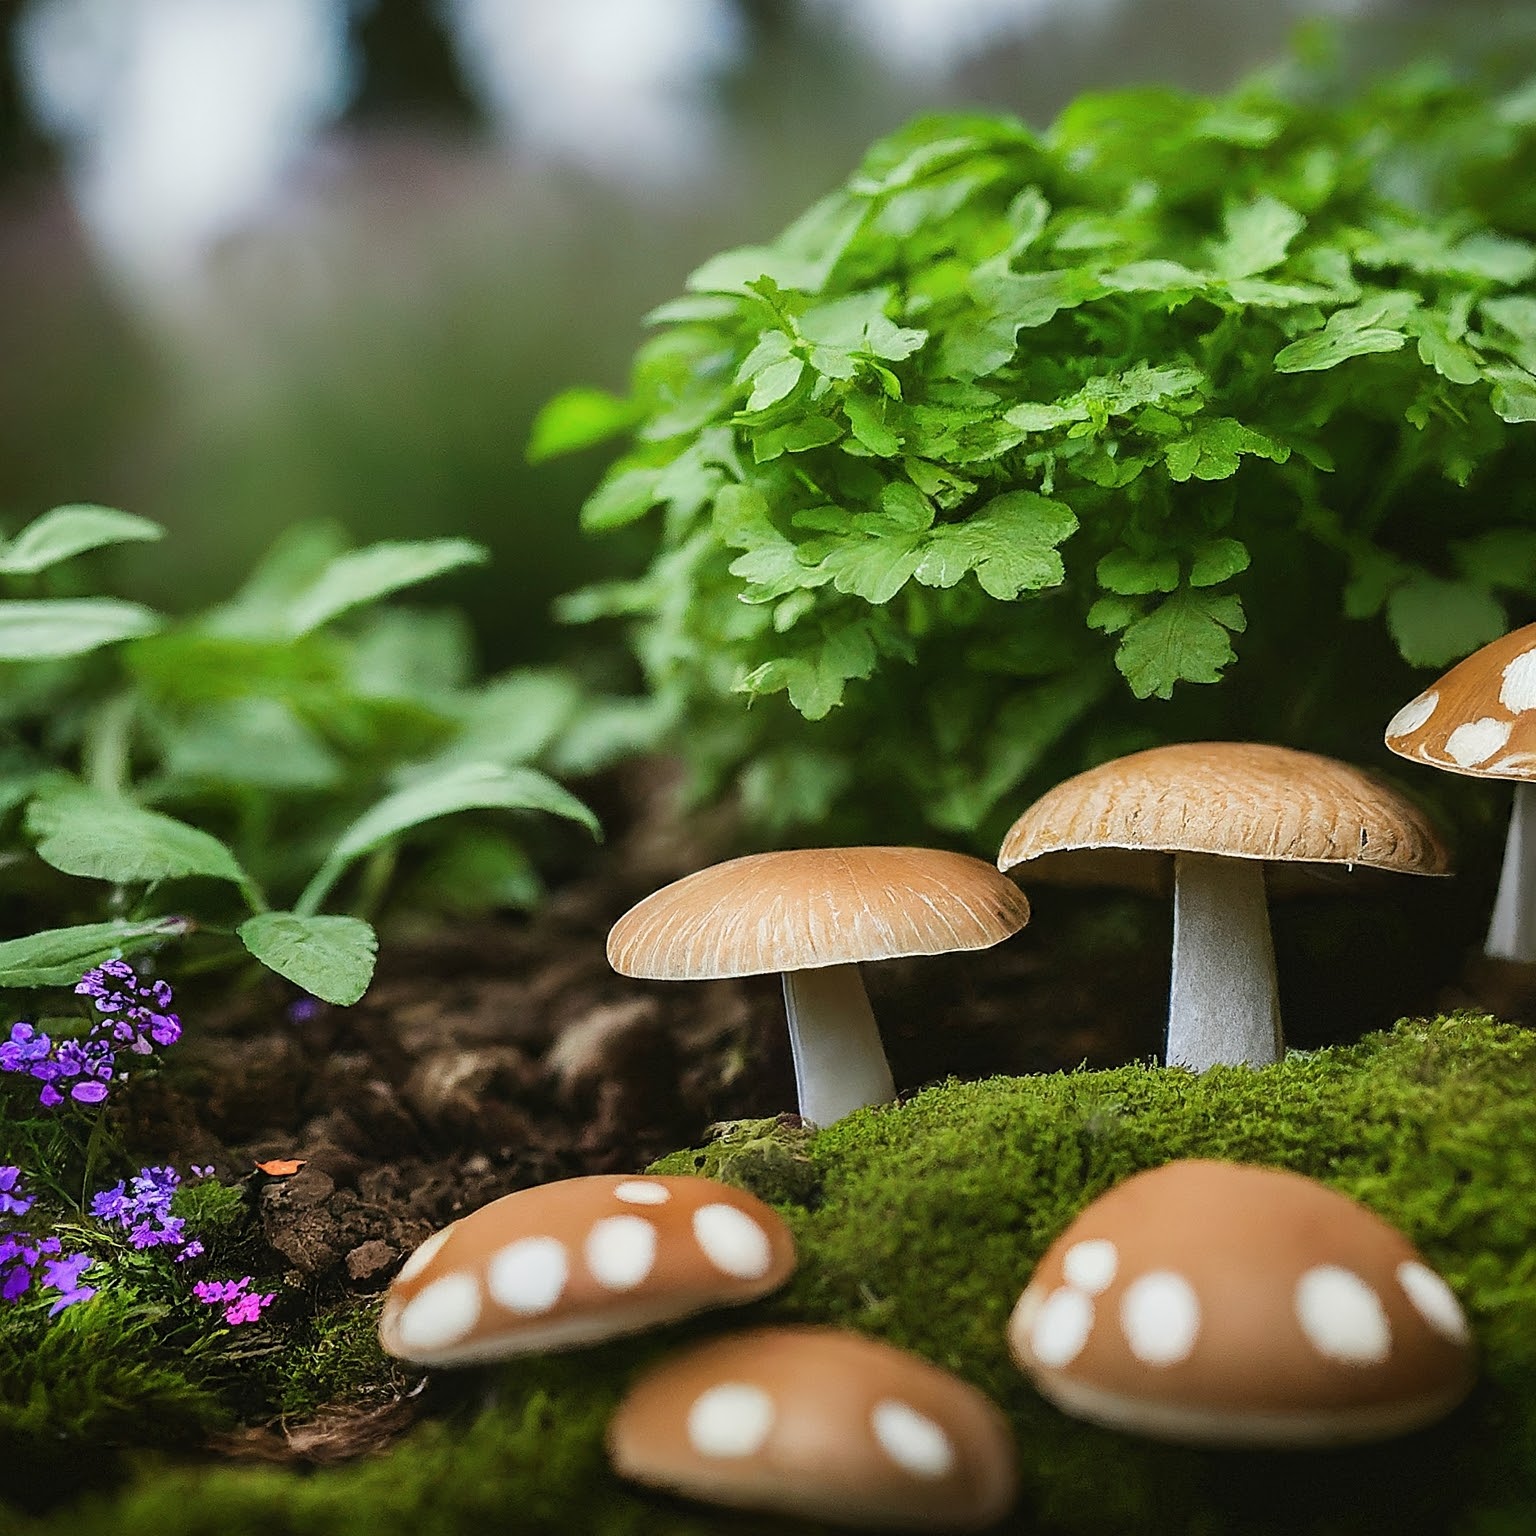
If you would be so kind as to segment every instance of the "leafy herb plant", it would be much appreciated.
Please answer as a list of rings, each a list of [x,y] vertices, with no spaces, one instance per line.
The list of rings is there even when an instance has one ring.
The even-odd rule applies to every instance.
[[[622,703],[590,702],[565,674],[530,671],[474,682],[464,628],[455,615],[409,610],[384,601],[396,593],[484,558],[479,547],[456,538],[349,548],[334,530],[304,527],[285,538],[229,603],[179,620],[140,605],[82,592],[81,556],[163,537],[156,523],[111,509],[70,505],[43,515],[0,548],[0,736],[0,854],[8,889],[0,907],[13,938],[0,942],[0,989],[72,985],[90,965],[197,932],[200,963],[219,964],[247,952],[306,991],[335,1004],[356,1001],[372,976],[376,939],[369,919],[394,875],[402,841],[425,836],[434,848],[415,870],[417,905],[462,908],[529,904],[540,883],[523,841],[499,824],[463,829],[463,813],[539,811],[598,831],[592,812],[538,766],[586,770],[634,732],[637,717]]]
[[[820,822],[835,808],[873,833],[901,822],[972,834],[1048,776],[1170,735],[1233,732],[1367,751],[1413,667],[1438,667],[1493,637],[1536,593],[1536,249],[1521,175],[1536,145],[1536,82],[1497,100],[1436,67],[1398,76],[1340,104],[1310,78],[1276,74],[1215,100],[1150,89],[1079,99],[1046,133],[988,115],[923,120],[876,145],[854,175],[769,245],[725,252],[691,274],[686,296],[655,311],[626,399],[582,389],[551,402],[534,430],[534,457],[633,435],[583,510],[595,533],[657,517],[655,556],[639,579],[574,594],[568,619],[626,618],[649,680],[674,713],[705,794],[733,785],[762,823]],[[1231,670],[1242,683],[1195,697]]]

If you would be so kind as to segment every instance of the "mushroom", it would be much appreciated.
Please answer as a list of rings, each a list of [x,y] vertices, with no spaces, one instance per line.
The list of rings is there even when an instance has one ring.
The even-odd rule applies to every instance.
[[[1027,923],[1029,906],[1022,893],[983,861],[956,853],[920,848],[866,847],[770,852],[732,860],[689,875],[642,900],[613,926],[606,945],[609,962],[622,975],[652,979],[697,980],[781,972],[800,1114],[823,1127],[859,1108],[895,1098],[894,1084],[860,974],[858,962],[991,947]]]
[[[1457,664],[1439,681],[1400,709],[1385,729],[1385,743],[1393,753],[1462,775],[1517,781],[1497,895],[1484,950],[1489,956],[1536,964],[1536,625],[1529,625],[1493,642]]]
[[[746,1192],[701,1177],[585,1176],[526,1189],[495,1200],[426,1239],[409,1258],[387,1292],[379,1327],[381,1345],[389,1354],[423,1365],[455,1365],[580,1346],[639,1331],[708,1309],[748,1302],[785,1284],[797,1261],[790,1231],[770,1207]]]
[[[1284,1049],[1265,883],[1265,864],[1330,864],[1428,875],[1446,873],[1448,857],[1431,823],[1412,803],[1360,770],[1329,758],[1276,746],[1251,743],[1198,742],[1158,747],[1103,764],[1055,786],[1013,824],[997,861],[1005,872],[1028,863],[1032,877],[1162,890],[1172,864],[1174,927],[1166,1060],[1200,1071],[1217,1064],[1265,1065],[1281,1059]]]
[[[988,1527],[1010,1509],[1018,1491],[1014,1439],[1000,1411],[975,1388],[924,1360],[879,1341],[831,1327],[765,1328],[721,1337],[661,1363],[635,1383],[609,1425],[606,1444],[615,1469],[628,1479],[703,1501],[853,1526],[887,1529],[957,1531]]]
[[[1473,1376],[1470,1331],[1455,1294],[1404,1235],[1350,1198],[1295,1172],[1193,1159],[1136,1174],[1089,1205],[1046,1252],[1008,1322],[1008,1339],[1015,1359],[1045,1397],[1073,1416],[1157,1439],[1203,1445],[1320,1446],[1385,1438],[1424,1426],[1449,1412],[1468,1392]]]

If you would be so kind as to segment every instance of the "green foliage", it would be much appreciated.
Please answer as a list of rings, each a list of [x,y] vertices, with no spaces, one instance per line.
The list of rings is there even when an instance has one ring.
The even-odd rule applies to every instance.
[[[675,711],[705,794],[734,784],[769,829],[845,811],[870,832],[893,815],[970,834],[1035,783],[1127,746],[1237,724],[1367,752],[1396,704],[1420,686],[1408,667],[1441,667],[1499,633],[1536,598],[1536,296],[1536,233],[1516,169],[1536,159],[1530,87],[1496,100],[1439,66],[1410,71],[1339,103],[1316,77],[1271,76],[1214,101],[1151,88],[1082,98],[1043,135],[1009,119],[973,115],[922,120],[874,146],[855,175],[769,245],[725,253],[691,275],[688,296],[653,313],[657,334],[638,354],[628,406],[639,425],[584,510],[593,531],[657,519],[653,564],[640,579],[576,594],[566,617],[630,619],[649,680]],[[540,457],[624,430],[622,405],[583,393],[553,401],[533,434]],[[1374,682],[1317,710],[1307,699],[1346,649],[1372,657]],[[1218,683],[1242,659],[1236,698],[1193,700],[1183,685]],[[1022,751],[1019,722],[1046,717]]]
[[[101,507],[55,508],[0,545],[0,581],[25,594],[0,600],[0,740],[0,848],[17,908],[5,920],[31,933],[0,944],[0,989],[66,985],[99,960],[187,935],[224,956],[246,952],[305,990],[336,1004],[356,1002],[372,977],[376,940],[370,922],[406,841],[436,848],[412,890],[417,904],[449,903],[457,912],[538,898],[540,882],[522,837],[488,819],[468,842],[450,835],[466,815],[537,811],[599,831],[591,812],[536,764],[566,771],[569,748],[587,770],[632,747],[636,729],[621,716],[628,701],[590,700],[571,677],[528,671],[481,682],[473,679],[468,640],[456,615],[401,609],[384,598],[482,560],[479,547],[457,538],[347,548],[334,530],[312,527],[290,531],[231,600],[206,613],[176,619],[101,597],[81,596],[78,557],[114,544],[160,538],[157,524]],[[350,915],[320,912],[344,888],[354,909]]]
[[[1428,1536],[1530,1528],[1536,1497],[1536,1264],[1529,1241],[1536,1205],[1536,1034],[1466,1014],[1432,1022],[1412,1021],[1351,1047],[1296,1054],[1266,1070],[1216,1069],[1202,1076],[1152,1066],[944,1085],[812,1135],[744,1123],[707,1147],[664,1158],[657,1171],[712,1174],[777,1197],[799,1243],[801,1266],[788,1290],[743,1312],[716,1315],[646,1338],[507,1366],[488,1390],[463,1374],[464,1409],[420,1427],[383,1456],[323,1470],[145,1465],[123,1491],[71,1503],[20,1530],[32,1536],[195,1536],[272,1530],[295,1536],[588,1532],[602,1536],[784,1531],[782,1520],[698,1510],[625,1487],[605,1469],[600,1443],[606,1416],[637,1371],[690,1339],[768,1320],[841,1322],[914,1350],[983,1387],[1011,1416],[1025,1477],[1020,1511],[1005,1529],[1069,1535],[1133,1530],[1148,1536]],[[1382,1446],[1277,1455],[1184,1450],[1110,1433],[1064,1417],[1038,1397],[1008,1359],[1003,1323],[1042,1251],[1091,1199],[1132,1172],[1186,1155],[1256,1161],[1313,1175],[1360,1200],[1408,1232],[1461,1295],[1479,1340],[1482,1379],[1467,1406],[1438,1427]]]

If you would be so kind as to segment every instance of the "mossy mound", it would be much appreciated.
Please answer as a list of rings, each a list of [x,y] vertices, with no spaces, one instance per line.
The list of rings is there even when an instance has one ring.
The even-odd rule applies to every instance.
[[[465,1411],[422,1427],[379,1458],[312,1474],[279,1469],[142,1464],[130,1486],[9,1527],[28,1536],[348,1536],[476,1536],[485,1531],[624,1535],[783,1531],[785,1522],[698,1511],[625,1488],[604,1469],[600,1438],[605,1417],[635,1370],[684,1339],[766,1319],[839,1321],[911,1348],[974,1381],[1006,1407],[1018,1431],[1025,1493],[1011,1530],[1082,1533],[1456,1533],[1495,1536],[1536,1531],[1536,1033],[1465,1014],[1429,1023],[1408,1022],[1354,1046],[1296,1055],[1266,1071],[1217,1070],[1200,1077],[1153,1067],[937,1086],[899,1107],[861,1113],[809,1139],[758,1127],[663,1161],[661,1172],[710,1171],[776,1195],[802,1246],[802,1269],[790,1288],[770,1302],[657,1337],[464,1377]],[[1189,1451],[1140,1442],[1068,1420],[1040,1400],[1007,1360],[1004,1319],[1040,1253],[1087,1202],[1133,1171],[1187,1155],[1255,1161],[1309,1173],[1358,1198],[1409,1232],[1462,1296],[1481,1343],[1483,1376],[1470,1401],[1444,1424],[1388,1445],[1328,1453],[1240,1454]]]

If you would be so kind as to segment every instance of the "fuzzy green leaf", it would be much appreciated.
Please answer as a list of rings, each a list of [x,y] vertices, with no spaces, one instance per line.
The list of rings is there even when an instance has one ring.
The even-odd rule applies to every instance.
[[[160,942],[185,935],[193,925],[184,917],[174,916],[134,921],[121,920],[46,930],[0,943],[0,988],[24,988],[73,986],[87,970],[106,961],[140,952]]]
[[[285,631],[295,637],[310,633],[348,610],[374,602],[392,593],[464,567],[484,563],[489,556],[484,547],[460,538],[407,542],[382,542],[340,555],[321,572],[308,589],[295,594],[286,615]]]
[[[1016,599],[1024,590],[1035,591],[1061,584],[1065,573],[1062,557],[1057,547],[1075,532],[1079,523],[1069,507],[1030,491],[1015,491],[995,498],[967,520],[935,527],[913,575],[923,584],[939,588],[952,587],[972,570],[985,593],[1004,602]]]
[[[1100,586],[1120,596],[1173,592],[1180,583],[1180,565],[1177,556],[1169,554],[1140,555],[1125,547],[1107,553],[1096,566],[1096,578]]]
[[[0,544],[0,575],[33,575],[84,552],[128,542],[154,542],[164,537],[164,528],[148,519],[117,510],[89,504],[72,504],[51,509],[33,521],[7,543]]]
[[[1126,628],[1114,660],[1138,698],[1170,698],[1177,682],[1218,683],[1224,668],[1235,660],[1228,632],[1240,632],[1247,624],[1238,598],[1184,588]]]
[[[337,1006],[351,1006],[363,996],[373,976],[378,940],[370,924],[352,917],[335,915],[303,916],[288,912],[266,912],[248,919],[236,931],[246,949],[266,966],[317,998]]]
[[[1274,366],[1279,373],[1290,373],[1325,370],[1356,357],[1399,350],[1408,339],[1404,331],[1386,323],[1383,306],[1375,302],[1335,311],[1329,318],[1322,331],[1299,339],[1284,348],[1275,356]]]
[[[151,634],[161,626],[161,618],[151,610],[138,604],[105,598],[0,600],[0,661],[29,661],[79,656],[119,642]]]
[[[210,834],[172,818],[75,782],[63,780],[46,785],[29,803],[25,825],[42,861],[65,873],[126,885],[199,876],[232,882],[249,892],[252,884],[227,846]]]
[[[1214,586],[1247,569],[1250,563],[1249,551],[1241,541],[1230,538],[1220,538],[1203,542],[1195,548],[1189,578],[1191,587],[1202,588]]]
[[[590,810],[555,781],[528,767],[471,762],[454,764],[423,777],[390,794],[351,824],[337,839],[325,861],[293,907],[298,916],[312,916],[352,862],[397,837],[428,822],[465,811],[487,809],[544,811],[580,823],[599,836],[600,826]]]
[[[544,405],[534,420],[526,453],[529,462],[537,464],[563,454],[579,451],[599,444],[630,428],[639,420],[641,412],[637,402],[599,389],[576,387],[565,391]]]
[[[1247,278],[1270,270],[1282,262],[1291,243],[1306,225],[1305,217],[1273,196],[1261,196],[1250,202],[1229,207],[1225,216],[1225,234],[1212,250],[1212,266],[1223,278]]]
[[[1443,667],[1505,633],[1508,621],[1502,604],[1486,588],[1466,582],[1448,581],[1419,572],[1394,589],[1387,601],[1388,628],[1404,659],[1414,666]]]

